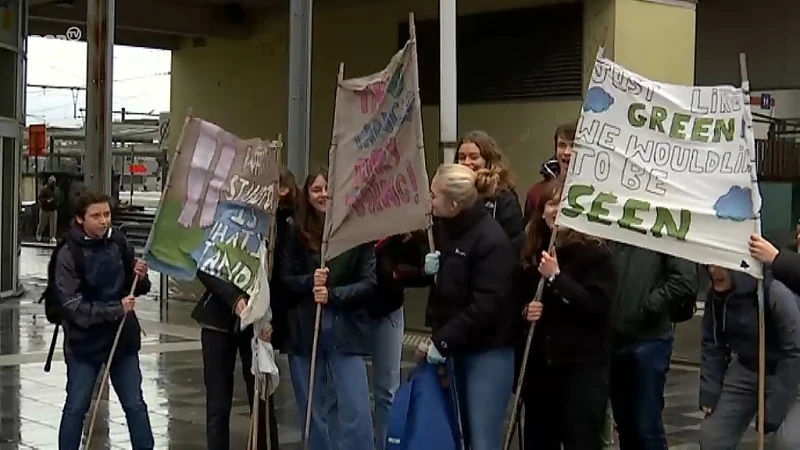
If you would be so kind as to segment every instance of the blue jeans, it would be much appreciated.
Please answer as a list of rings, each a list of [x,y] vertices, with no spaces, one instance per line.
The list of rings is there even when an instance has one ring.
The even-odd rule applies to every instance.
[[[614,418],[618,430],[621,450],[668,450],[662,417],[666,380],[672,352],[673,338],[644,341],[620,346],[613,349],[610,370],[610,394]]]
[[[371,411],[371,404],[366,364],[362,356],[343,354],[331,349],[331,316],[323,313],[315,376],[315,387],[312,405],[312,420],[309,441],[311,450],[374,450],[374,438]],[[293,386],[300,411],[301,430],[305,430],[305,413],[307,402],[311,358],[307,356],[292,355],[289,360]]]
[[[514,375],[514,350],[511,346],[477,353],[462,354],[454,357],[456,389],[459,393],[459,406],[465,437],[466,446],[472,450],[494,450],[501,449],[503,445],[503,429],[508,403],[512,394]]]
[[[154,448],[154,441],[148,415],[148,410],[143,398],[141,386],[142,376],[137,353],[116,357],[111,364],[110,380],[119,399],[126,416],[132,448],[136,450],[149,450]],[[79,450],[85,418],[91,404],[93,389],[102,367],[102,363],[79,361],[71,357],[67,357],[67,383],[66,388],[67,396],[59,428],[59,450]]]
[[[401,364],[404,328],[404,311],[402,307],[377,321],[371,337],[372,351],[373,375],[372,384],[374,395],[374,425],[376,445],[376,450],[384,450],[386,442],[387,424],[389,414],[395,394],[401,382]]]

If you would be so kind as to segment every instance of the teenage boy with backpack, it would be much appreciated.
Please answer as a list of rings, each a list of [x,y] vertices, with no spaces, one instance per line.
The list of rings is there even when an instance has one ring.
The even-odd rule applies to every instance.
[[[742,437],[758,410],[759,322],[757,280],[749,275],[715,266],[709,266],[712,287],[706,300],[702,326],[701,364],[699,395],[699,406],[705,417],[700,429],[700,443],[703,450],[725,450],[737,448]],[[800,449],[800,406],[797,402],[798,386],[800,382],[800,311],[797,297],[781,282],[765,274],[764,286],[766,353],[766,396],[764,430],[766,434],[772,434],[771,445],[777,449]]]
[[[48,320],[64,327],[64,354],[67,367],[67,394],[59,429],[59,450],[76,450],[80,447],[84,420],[91,403],[94,385],[103,365],[109,357],[117,331],[124,318],[124,323],[110,368],[110,379],[119,398],[127,419],[132,449],[153,449],[154,443],[148,412],[141,389],[142,377],[138,355],[141,345],[140,335],[141,329],[134,311],[137,296],[146,294],[150,288],[146,264],[134,258],[133,250],[122,233],[112,228],[110,198],[105,195],[83,193],[76,200],[74,222],[66,237],[54,250],[48,273],[48,286],[43,297]],[[128,295],[136,277],[134,296]]]

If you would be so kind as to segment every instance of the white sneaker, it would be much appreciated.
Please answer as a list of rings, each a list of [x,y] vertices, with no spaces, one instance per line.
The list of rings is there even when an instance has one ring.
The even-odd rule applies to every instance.
[[[36,235],[36,240],[37,242],[41,242],[42,238],[42,236],[40,235]]]
[[[51,237],[50,240],[50,244],[56,244],[57,242],[55,238],[53,237]]]

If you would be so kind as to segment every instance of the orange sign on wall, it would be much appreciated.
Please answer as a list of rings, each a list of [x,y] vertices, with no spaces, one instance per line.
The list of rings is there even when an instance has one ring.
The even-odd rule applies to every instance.
[[[28,128],[28,156],[43,156],[46,154],[47,142],[47,132],[46,125],[41,124],[39,125],[30,125]]]
[[[133,174],[143,174],[147,172],[147,168],[146,165],[142,164],[130,164],[130,173]]]

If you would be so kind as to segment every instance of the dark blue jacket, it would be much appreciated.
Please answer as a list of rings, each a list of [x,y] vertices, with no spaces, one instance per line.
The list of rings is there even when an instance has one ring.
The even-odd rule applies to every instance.
[[[113,228],[102,239],[90,239],[79,225],[73,225],[66,238],[79,245],[83,251],[83,277],[79,274],[68,246],[63,246],[57,255],[54,284],[54,291],[61,308],[60,312],[65,332],[64,353],[78,359],[95,362],[105,362],[109,356],[118,327],[124,314],[121,300],[129,294],[133,279],[133,250],[124,238],[111,240],[112,233],[121,233]],[[141,346],[140,334],[141,328],[134,312],[128,315],[114,356],[123,356],[139,350]],[[135,295],[144,295],[150,291],[150,281],[146,278],[137,283]],[[123,253],[115,241],[123,242],[128,249]],[[131,255],[130,261],[123,261],[123,254]]]
[[[730,271],[733,287],[729,293],[717,293],[710,289],[706,302],[702,324],[700,406],[714,409],[721,394],[724,376],[731,358],[736,357],[742,366],[754,372],[758,372],[759,337],[757,282],[753,277],[740,272]],[[766,330],[766,365],[769,387],[766,402],[765,429],[774,431],[784,419],[790,408],[794,405],[800,383],[800,311],[798,307],[798,298],[778,279],[765,284]]]
[[[320,339],[320,346],[338,353],[364,355],[369,354],[369,336],[371,320],[366,308],[366,301],[373,300],[377,285],[375,249],[374,243],[367,243],[348,251],[328,262],[327,266],[330,270],[328,278],[329,299],[323,310]],[[283,245],[278,275],[287,299],[289,338],[288,350],[292,353],[310,357],[313,341],[316,305],[313,299],[313,273],[320,265],[320,254],[307,246],[298,236],[293,226],[291,232]]]

